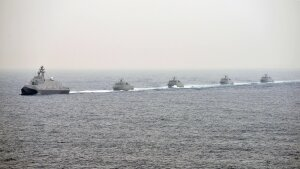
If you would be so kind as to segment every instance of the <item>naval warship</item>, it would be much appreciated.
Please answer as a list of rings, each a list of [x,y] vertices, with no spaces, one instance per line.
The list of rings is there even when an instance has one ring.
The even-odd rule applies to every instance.
[[[53,76],[49,79],[45,79],[44,74],[45,76],[45,70],[43,66],[42,65],[37,73],[37,76],[34,76],[34,77],[30,82],[28,85],[23,86],[23,87],[21,90],[22,95],[27,95],[42,94],[69,94],[70,89],[67,87],[61,86],[63,85],[59,82],[54,80]]]
[[[260,82],[263,83],[274,82],[272,78],[266,74],[262,77],[261,76]]]
[[[127,82],[126,82],[122,79],[119,80],[121,81],[116,82],[113,87],[113,90],[117,91],[120,90],[128,91],[129,90],[133,90],[134,88],[135,87],[131,85]]]
[[[179,87],[184,87],[184,84],[179,80],[177,80],[174,76],[173,79],[169,80],[168,84],[168,88]]]
[[[221,84],[223,85],[228,84],[233,84],[233,82],[226,74],[224,78],[221,78],[220,83]]]

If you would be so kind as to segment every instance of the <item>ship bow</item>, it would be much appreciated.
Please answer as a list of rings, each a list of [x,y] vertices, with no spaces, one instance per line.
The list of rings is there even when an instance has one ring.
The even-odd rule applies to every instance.
[[[21,95],[33,95],[38,93],[38,91],[29,87],[25,86],[21,89]]]

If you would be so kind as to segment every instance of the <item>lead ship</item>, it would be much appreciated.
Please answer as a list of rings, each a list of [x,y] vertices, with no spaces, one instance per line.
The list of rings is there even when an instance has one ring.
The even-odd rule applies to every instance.
[[[45,74],[45,70],[43,66],[41,66],[37,74],[37,76],[33,76],[35,77],[30,81],[30,84],[23,86],[22,90],[21,88],[22,95],[26,95],[43,94],[69,94],[70,89],[67,87],[61,86],[63,85],[59,82],[54,80],[53,76],[49,79],[45,79],[44,74]]]
[[[128,91],[129,90],[133,90],[134,88],[135,87],[131,85],[127,82],[125,82],[122,78],[120,81],[115,83],[113,87],[113,90],[117,91],[121,90]]]
[[[220,83],[221,85],[232,84],[233,84],[233,82],[226,74],[224,78],[221,78]]]
[[[174,76],[173,79],[169,80],[168,84],[168,88],[179,87],[184,87],[184,84],[179,80],[177,80]]]
[[[267,75],[269,74],[265,74],[262,78],[261,76],[260,82],[263,83],[274,82],[274,80],[269,76]]]

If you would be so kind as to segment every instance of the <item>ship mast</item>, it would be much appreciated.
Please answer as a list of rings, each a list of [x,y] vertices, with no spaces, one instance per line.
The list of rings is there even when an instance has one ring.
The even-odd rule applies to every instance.
[[[38,76],[40,76],[40,73],[41,75],[44,79],[44,76],[45,70],[43,66],[41,66],[38,72]]]

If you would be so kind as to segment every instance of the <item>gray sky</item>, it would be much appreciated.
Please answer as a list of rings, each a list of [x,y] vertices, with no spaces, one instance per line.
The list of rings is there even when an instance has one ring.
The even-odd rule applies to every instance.
[[[300,0],[294,0],[102,0],[0,0],[0,69],[35,69],[43,64],[49,69],[258,69],[264,68],[271,69],[300,69]]]

